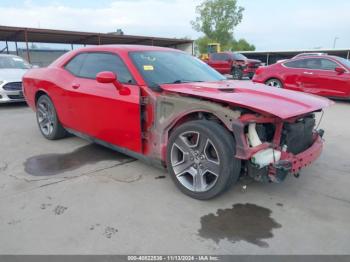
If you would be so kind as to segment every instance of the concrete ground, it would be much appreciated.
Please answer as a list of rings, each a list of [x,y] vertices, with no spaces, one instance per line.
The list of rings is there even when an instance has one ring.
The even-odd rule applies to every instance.
[[[349,156],[350,134],[350,103],[338,102],[326,111],[321,125],[326,131],[326,143],[324,151],[319,160],[303,171],[300,178],[288,177],[283,184],[261,184],[245,180],[240,182],[223,195],[210,201],[197,201],[186,196],[177,189],[164,170],[160,170],[106,149],[91,145],[75,136],[57,141],[44,140],[37,127],[34,113],[23,104],[0,105],[0,254],[7,254],[349,254],[350,226],[350,167]]]

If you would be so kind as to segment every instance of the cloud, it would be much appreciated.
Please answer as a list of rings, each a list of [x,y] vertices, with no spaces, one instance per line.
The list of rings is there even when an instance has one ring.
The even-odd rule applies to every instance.
[[[88,7],[73,7],[59,3],[51,3],[43,5],[39,5],[27,0],[23,6],[9,7],[0,7],[0,24],[13,26],[36,27],[55,29],[75,30],[97,32],[109,32],[114,31],[118,28],[122,28],[126,34],[147,35],[170,37],[174,37],[195,36],[196,34],[192,29],[190,25],[190,20],[193,19],[195,6],[198,1],[174,0],[176,1],[164,0],[140,0],[134,1],[116,0],[107,5],[102,5],[98,8]]]

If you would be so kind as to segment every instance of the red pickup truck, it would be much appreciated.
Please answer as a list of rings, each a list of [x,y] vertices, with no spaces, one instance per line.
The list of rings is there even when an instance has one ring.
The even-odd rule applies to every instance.
[[[246,76],[252,79],[254,75],[257,68],[262,65],[260,60],[249,59],[243,55],[239,53],[229,52],[220,52],[218,53],[214,53],[210,54],[209,59],[205,61],[207,64],[219,72],[223,74],[232,74],[233,79],[241,79]]]

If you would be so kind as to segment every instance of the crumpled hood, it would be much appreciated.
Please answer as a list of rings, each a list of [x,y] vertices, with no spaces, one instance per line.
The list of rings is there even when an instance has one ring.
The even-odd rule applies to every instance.
[[[333,103],[328,99],[300,92],[271,87],[261,84],[254,83],[246,81],[228,81],[212,82],[203,82],[176,84],[165,84],[160,86],[165,90],[171,92],[199,97],[205,98],[234,105],[277,116],[282,119],[286,119],[318,110],[327,107]]]
[[[24,74],[28,69],[19,69],[13,68],[15,69],[0,69],[0,81],[15,82],[21,82]]]

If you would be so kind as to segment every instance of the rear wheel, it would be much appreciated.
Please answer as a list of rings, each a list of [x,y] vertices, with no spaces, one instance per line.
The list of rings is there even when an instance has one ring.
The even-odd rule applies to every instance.
[[[278,88],[283,88],[283,85],[281,81],[277,79],[270,79],[264,83],[266,84],[266,85]]]
[[[241,162],[234,157],[235,153],[235,142],[231,134],[222,126],[214,122],[203,120],[196,120],[184,124],[175,129],[170,137],[167,149],[167,165],[170,175],[177,186],[182,192],[194,198],[202,200],[213,198],[229,188],[231,184],[237,181],[240,173]]]
[[[44,137],[50,140],[54,140],[59,139],[65,137],[67,133],[61,124],[59,120],[54,106],[50,98],[46,95],[41,95],[37,102],[37,108],[36,112],[37,120],[38,125],[41,132]]]

